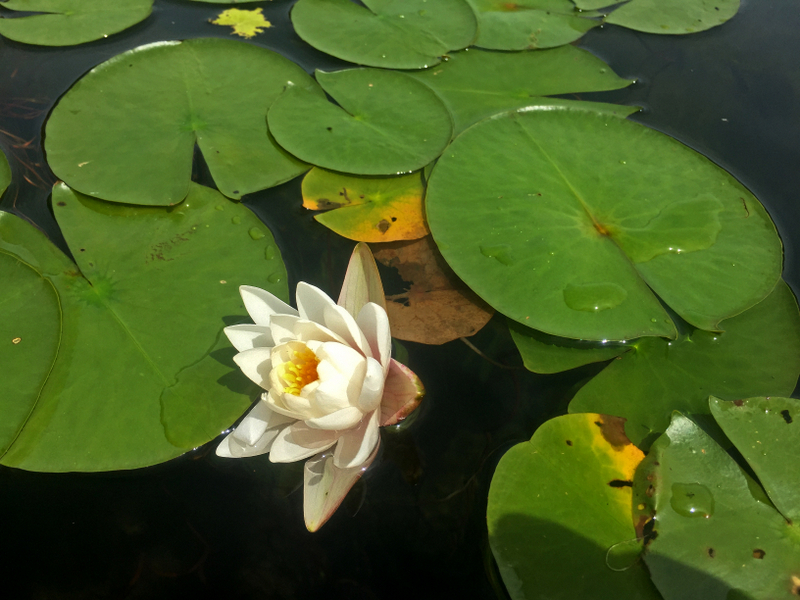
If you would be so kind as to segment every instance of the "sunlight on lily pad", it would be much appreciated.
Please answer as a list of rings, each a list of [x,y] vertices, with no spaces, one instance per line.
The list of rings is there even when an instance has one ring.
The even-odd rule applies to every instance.
[[[621,419],[596,414],[563,415],[546,422],[536,431],[530,441],[516,445],[503,456],[494,473],[489,494],[487,513],[490,545],[507,589],[513,600],[532,598],[573,599],[577,598],[655,600],[659,597],[638,557],[643,547],[637,541],[631,514],[632,482],[635,470],[644,455],[624,437]]]
[[[733,17],[738,11],[741,0],[632,0],[618,7],[606,17],[605,22],[644,32],[659,34],[685,34],[703,31],[722,24]]]
[[[670,341],[659,338],[646,338],[630,343],[631,349],[612,362],[599,374],[578,391],[569,406],[570,412],[600,411],[626,418],[626,433],[631,440],[641,447],[648,446],[647,436],[666,430],[672,410],[695,414],[708,414],[707,396],[712,395],[728,400],[759,395],[785,396],[793,392],[800,374],[800,314],[797,303],[789,287],[782,280],[767,298],[746,312],[722,322],[723,333],[695,330]]]
[[[674,139],[636,123],[597,112],[556,107],[542,107],[497,115],[468,128],[449,145],[432,171],[426,198],[427,218],[435,240],[450,266],[475,292],[498,311],[527,326],[556,336],[595,340],[627,340],[644,336],[676,337],[676,329],[659,298],[691,324],[712,331],[721,320],[741,312],[760,301],[772,290],[781,273],[782,248],[773,224],[757,199],[729,174]]]
[[[683,600],[687,598],[776,600],[797,598],[792,590],[798,586],[798,566],[800,562],[800,525],[788,523],[768,502],[762,490],[711,437],[687,417],[676,412],[668,429],[656,442],[636,473],[634,492],[635,515],[643,521],[656,514],[652,537],[643,556],[654,582],[665,600]],[[800,491],[796,481],[792,481],[793,492],[795,501]]]
[[[3,194],[11,182],[12,176],[9,163],[4,153],[0,150],[0,197]]]
[[[135,48],[93,68],[59,100],[46,125],[46,147],[48,163],[57,176],[82,193],[116,202],[159,205],[175,204],[185,197],[189,188],[194,149],[197,144],[221,193],[234,199],[282,183],[304,172],[308,167],[281,149],[268,137],[265,116],[268,107],[290,82],[310,94],[323,94],[302,68],[275,52],[241,42],[221,39],[196,39],[183,42],[161,42]]]
[[[18,42],[46,46],[66,46],[80,44],[104,38],[124,30],[147,18],[151,13],[153,0],[9,0],[2,2],[2,7],[14,11],[41,13],[12,18],[0,18],[0,35]]]
[[[631,85],[633,81],[618,77],[608,65],[587,51],[570,45],[548,50],[508,53],[485,51],[473,48],[449,55],[448,60],[433,68],[409,72],[411,76],[431,87],[441,98],[453,115],[457,133],[481,119],[499,112],[531,105],[572,103],[577,101],[540,98],[548,95],[615,90]],[[585,106],[599,110],[605,107],[623,117],[639,109],[634,107],[584,102]]]
[[[222,334],[222,327],[245,313],[237,288],[240,284],[257,284],[287,298],[286,272],[268,229],[245,207],[231,202],[213,190],[192,184],[187,200],[173,208],[122,206],[91,199],[57,183],[53,193],[53,211],[78,265],[59,252],[42,234],[20,219],[3,212],[0,221],[0,250],[5,268],[13,267],[37,302],[4,287],[3,293],[21,315],[43,310],[40,326],[21,319],[25,327],[5,333],[20,339],[5,363],[8,370],[28,379],[25,395],[9,389],[16,379],[2,381],[3,446],[9,447],[0,464],[36,471],[98,471],[137,468],[166,461],[217,436],[247,409],[256,390],[234,370],[233,349]],[[256,239],[250,232],[256,228],[262,235]]]
[[[446,52],[462,49],[472,43],[476,34],[476,20],[470,6],[463,0],[363,0],[363,5],[349,0],[299,0],[293,7],[291,13],[292,23],[299,37],[318,50],[347,61],[368,66],[402,69],[418,69],[437,64]]]
[[[337,104],[329,102],[319,88],[312,90],[298,86],[289,87],[270,107],[268,117],[270,132],[282,147],[302,160],[327,169],[362,175],[394,175],[423,168],[438,156],[450,140],[452,132],[452,120],[446,107],[429,87],[402,73],[368,68],[360,68],[331,72],[316,71],[315,76],[321,87]]]

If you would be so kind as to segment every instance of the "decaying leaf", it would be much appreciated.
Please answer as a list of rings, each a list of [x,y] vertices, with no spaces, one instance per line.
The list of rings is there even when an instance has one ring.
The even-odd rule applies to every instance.
[[[489,320],[495,311],[469,289],[452,271],[442,257],[430,235],[418,240],[380,244],[373,247],[375,258],[383,264],[397,269],[404,280],[410,283],[408,292],[387,297],[387,312],[390,320],[393,336],[399,339],[429,344],[442,344],[460,337],[475,335]]]
[[[244,10],[232,8],[224,11],[218,15],[218,19],[210,21],[213,24],[233,27],[233,34],[249,39],[262,32],[266,28],[272,27],[272,24],[264,18],[262,8],[250,10]]]

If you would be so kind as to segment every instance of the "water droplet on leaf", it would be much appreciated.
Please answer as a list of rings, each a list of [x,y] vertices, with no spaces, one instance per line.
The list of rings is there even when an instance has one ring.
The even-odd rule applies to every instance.
[[[508,245],[502,244],[504,245],[490,246],[480,246],[480,250],[483,255],[489,258],[493,258],[502,264],[508,266],[514,264],[515,260],[512,254],[511,249]]]
[[[261,239],[265,237],[265,233],[258,228],[257,227],[253,227],[248,232],[250,236],[253,240],[257,240]]]
[[[595,312],[613,308],[621,304],[627,298],[627,291],[618,284],[610,283],[568,284],[563,291],[564,299],[567,306],[574,310]]]
[[[709,517],[713,515],[715,502],[710,490],[701,484],[693,483],[676,483],[671,486],[672,494],[670,500],[670,505],[679,515],[687,517]]]

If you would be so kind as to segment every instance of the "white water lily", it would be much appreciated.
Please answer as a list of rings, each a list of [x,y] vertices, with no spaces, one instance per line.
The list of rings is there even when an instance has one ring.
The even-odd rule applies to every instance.
[[[351,258],[338,304],[318,288],[301,281],[296,288],[297,311],[267,291],[244,285],[240,290],[245,307],[255,323],[225,327],[225,333],[239,353],[233,358],[243,373],[266,391],[236,429],[223,439],[217,449],[217,455],[238,458],[268,453],[271,462],[290,462],[315,457],[306,464],[304,483],[304,511],[307,528],[317,530],[333,513],[351,487],[376,456],[379,440],[379,426],[398,423],[418,405],[423,389],[413,373],[391,357],[391,336],[382,288],[372,254],[365,244],[358,244]]]

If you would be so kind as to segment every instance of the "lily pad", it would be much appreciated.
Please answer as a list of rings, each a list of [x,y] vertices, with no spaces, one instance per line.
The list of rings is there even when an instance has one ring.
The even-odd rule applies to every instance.
[[[722,24],[731,18],[738,12],[740,0],[631,0],[613,11],[606,19],[607,23],[618,25],[639,31],[658,34],[685,34],[703,31]]]
[[[601,21],[584,18],[595,15],[579,13],[571,0],[518,0],[514,2],[499,0],[466,0],[472,5],[478,20],[478,36],[474,44],[482,48],[498,50],[518,50],[555,47],[571,43],[583,36],[586,31],[601,24]]]
[[[429,87],[402,73],[375,69],[359,68],[328,73],[317,70],[315,76],[320,85],[339,105],[329,102],[318,89],[311,90],[298,86],[289,87],[270,107],[268,117],[270,132],[282,147],[302,160],[327,169],[361,175],[394,175],[421,169],[437,157],[451,139],[453,122],[446,107]]]
[[[3,429],[0,447],[6,448],[0,464],[36,471],[100,471],[137,468],[163,462],[214,438],[244,412],[256,391],[234,371],[233,350],[220,332],[227,321],[245,313],[236,286],[253,283],[287,298],[286,273],[268,230],[245,207],[229,202],[216,191],[193,184],[185,202],[173,208],[120,206],[91,199],[58,183],[53,192],[53,210],[77,265],[60,253],[40,232],[16,217],[3,212],[0,221],[0,251],[6,271],[11,264],[25,279],[27,305],[22,306],[16,290],[3,286],[3,300],[8,302],[22,329],[5,332],[22,339],[12,348],[3,347],[5,370],[16,375],[0,384]],[[27,380],[22,392],[14,386],[18,376]],[[28,322],[40,312],[42,324]]]
[[[701,598],[709,600],[729,600],[735,598],[761,600],[795,599],[800,577],[800,526],[788,523],[772,506],[758,499],[764,491],[753,494],[751,483],[733,459],[699,427],[685,416],[676,412],[666,433],[656,440],[649,454],[636,473],[635,484],[636,511],[643,520],[657,514],[644,558],[656,586],[666,600]],[[794,481],[794,498],[798,497],[800,489]]]
[[[0,197],[3,194],[11,182],[12,176],[10,166],[7,159],[2,151],[0,151]]]
[[[424,190],[420,172],[394,177],[360,177],[338,173],[315,167],[304,177],[302,185],[303,205],[307,209],[326,212],[315,215],[316,220],[338,234],[353,240],[372,243],[416,239],[423,237],[429,233],[425,220],[422,202]]]
[[[296,33],[305,41],[317,49],[341,59],[358,64],[377,67],[403,69],[418,69],[437,64],[445,53],[464,48],[473,42],[476,34],[476,20],[472,10],[465,0],[365,0],[358,4],[349,0],[299,0],[292,9],[291,17]]]
[[[223,26],[229,26],[233,27],[233,34],[249,39],[262,32],[267,28],[272,27],[271,23],[264,18],[262,8],[250,10],[229,9],[220,13],[216,19],[209,21],[213,24]]]
[[[676,337],[676,330],[659,298],[690,324],[706,330],[717,330],[721,320],[742,312],[768,295],[780,276],[782,249],[775,228],[760,203],[731,175],[672,138],[630,121],[588,110],[544,107],[497,115],[467,129],[452,142],[434,167],[428,186],[426,204],[429,227],[446,260],[460,278],[496,310],[529,327],[560,337],[596,340],[626,340],[646,336]]]
[[[572,0],[575,6],[579,9],[585,11],[593,11],[620,4],[619,0]]]
[[[46,125],[46,147],[48,163],[57,176],[82,193],[112,201],[133,204],[165,205],[178,203],[188,194],[195,143],[199,148],[220,191],[235,200],[246,194],[282,183],[304,172],[308,167],[281,149],[268,137],[265,116],[268,107],[290,82],[311,94],[322,94],[307,74],[297,65],[274,52],[245,43],[221,39],[196,39],[182,42],[159,42],[127,51],[92,69],[60,99]]]
[[[568,100],[545,99],[540,96],[583,92],[604,91],[624,88],[634,82],[618,77],[608,65],[587,51],[571,46],[564,46],[548,50],[511,53],[493,52],[471,49],[449,55],[448,60],[433,68],[408,74],[431,87],[444,102],[453,115],[456,131],[460,132],[477,121],[499,112],[531,105],[562,104],[572,102]],[[585,102],[580,104],[597,109],[603,107],[624,117],[639,109],[634,107]]]
[[[16,11],[43,13],[13,18],[0,18],[0,35],[18,42],[46,46],[70,46],[105,38],[124,30],[144,20],[151,14],[154,0],[7,0],[1,3],[4,8]]]
[[[800,399],[773,397],[767,398],[761,397],[728,403],[715,397],[710,399],[710,409],[716,421],[753,469],[764,487],[770,499],[787,520],[800,524],[800,504],[798,500],[800,493]]]
[[[750,310],[722,323],[724,331],[720,333],[698,330],[683,334],[673,341],[655,338],[646,338],[629,343],[630,350],[612,362],[604,370],[578,391],[569,406],[570,412],[600,411],[626,418],[626,433],[633,442],[640,445],[653,433],[663,432],[668,425],[672,410],[695,414],[708,414],[708,396],[712,395],[728,400],[759,395],[785,396],[793,392],[800,374],[800,313],[795,298],[786,284],[781,281],[771,295]]]
[[[621,419],[593,414],[560,416],[544,423],[528,442],[516,445],[503,456],[492,478],[487,511],[490,545],[509,594],[515,600],[526,598],[570,599],[579,598],[648,600],[660,598],[638,556],[641,551],[631,517],[631,502],[634,471],[644,455],[624,437]]]

